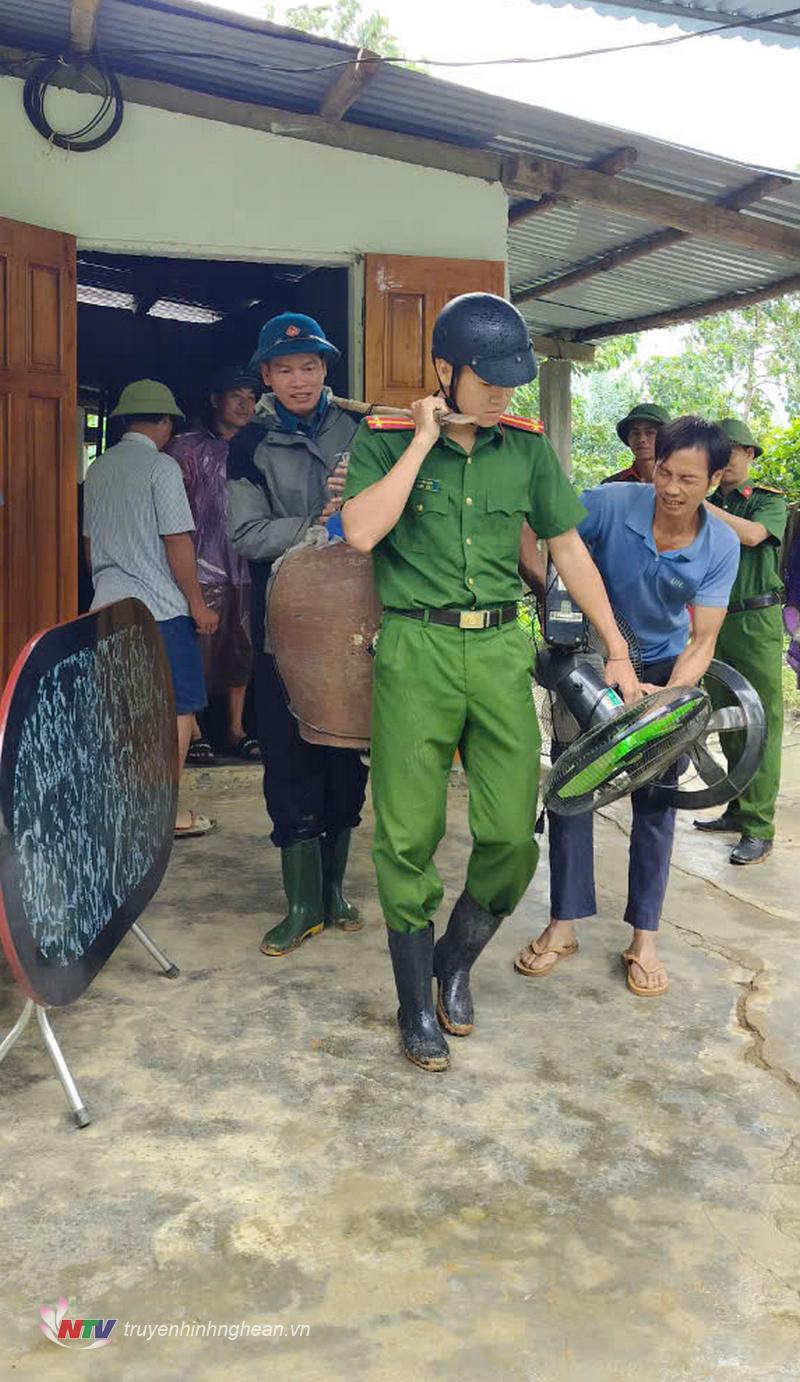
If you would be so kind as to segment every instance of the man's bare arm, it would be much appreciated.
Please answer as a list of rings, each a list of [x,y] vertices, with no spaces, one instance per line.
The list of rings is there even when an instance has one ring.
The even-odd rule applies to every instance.
[[[693,624],[690,642],[675,663],[668,685],[673,686],[697,685],[707,670],[714,655],[717,638],[727,611],[714,607],[695,606],[693,613]]]
[[[162,535],[168,561],[173,578],[188,602],[191,615],[195,622],[199,633],[208,635],[216,631],[220,617],[206,606],[197,577],[196,552],[191,532]]]
[[[627,644],[617,625],[600,573],[577,530],[573,529],[556,537],[548,539],[548,546],[554,563],[569,593],[589,619],[605,642],[608,652],[605,673],[607,684],[619,686],[626,703],[631,704],[642,697],[638,680],[631,663]]]

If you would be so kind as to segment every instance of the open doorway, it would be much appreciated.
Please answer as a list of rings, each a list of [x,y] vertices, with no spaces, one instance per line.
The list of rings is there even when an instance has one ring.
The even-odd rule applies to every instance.
[[[125,384],[139,378],[154,378],[170,386],[186,415],[186,428],[205,423],[209,381],[226,365],[245,365],[255,350],[259,329],[268,318],[284,311],[301,311],[316,318],[341,351],[341,358],[329,372],[328,381],[336,394],[347,396],[350,376],[349,267],[118,255],[85,250],[77,252],[78,474],[81,481],[94,458],[119,439],[119,430],[109,416]],[[226,751],[224,696],[212,696],[200,730],[218,753]],[[79,608],[88,610],[94,592],[79,540]],[[244,712],[249,735],[254,730],[250,695]],[[79,488],[79,524],[82,495]]]
[[[349,346],[349,267],[211,260],[111,254],[79,249],[77,265],[78,299],[78,332],[79,476],[102,449],[117,439],[107,419],[124,384],[143,376],[166,382],[178,398],[190,424],[202,417],[209,379],[224,365],[246,363],[255,349],[259,328],[270,316],[288,310],[305,312],[317,318],[343,354],[328,378],[335,393],[347,396],[350,375]]]

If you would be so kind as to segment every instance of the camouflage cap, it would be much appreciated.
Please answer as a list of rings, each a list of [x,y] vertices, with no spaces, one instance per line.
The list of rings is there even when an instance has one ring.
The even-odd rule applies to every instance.
[[[669,415],[662,406],[647,402],[636,404],[628,414],[617,423],[616,428],[617,434],[621,441],[626,444],[629,430],[634,421],[638,421],[654,423],[659,427],[669,421]]]
[[[763,448],[758,445],[747,424],[735,418],[728,417],[719,421],[718,425],[725,433],[732,445],[753,448],[756,459],[763,454]]]

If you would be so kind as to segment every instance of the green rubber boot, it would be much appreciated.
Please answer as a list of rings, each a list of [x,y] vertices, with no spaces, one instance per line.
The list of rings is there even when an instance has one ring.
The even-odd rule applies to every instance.
[[[283,880],[288,903],[288,914],[264,935],[260,948],[262,953],[269,956],[283,956],[298,947],[305,939],[322,931],[324,924],[320,838],[297,842],[281,850]]]
[[[364,927],[357,908],[343,896],[342,888],[349,850],[351,831],[347,829],[334,833],[326,833],[321,840],[324,915],[326,927],[335,926],[346,932],[358,931]]]

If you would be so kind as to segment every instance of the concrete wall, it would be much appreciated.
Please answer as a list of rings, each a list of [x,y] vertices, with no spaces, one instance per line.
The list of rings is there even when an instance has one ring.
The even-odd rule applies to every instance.
[[[47,145],[29,123],[22,109],[22,82],[0,77],[0,215],[74,233],[82,244],[115,251],[236,258],[334,262],[366,251],[465,258],[506,258],[506,197],[500,185],[197,118],[128,103],[119,135],[96,153],[68,153]],[[49,118],[63,127],[76,128],[96,107],[96,101],[72,92],[52,92],[48,97]]]

